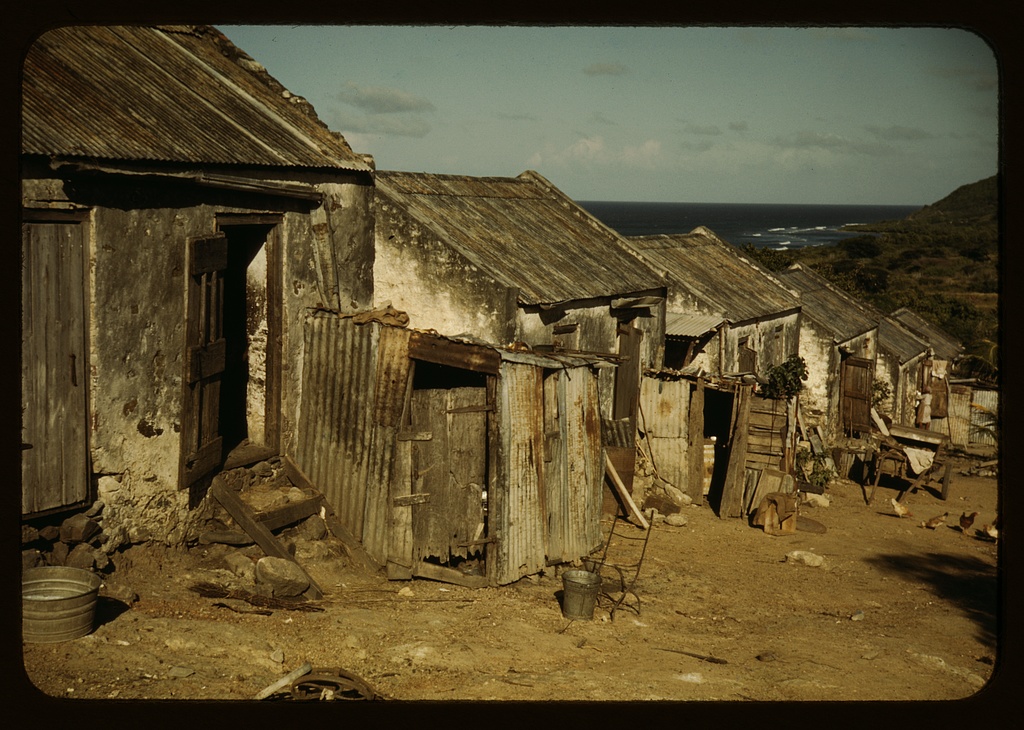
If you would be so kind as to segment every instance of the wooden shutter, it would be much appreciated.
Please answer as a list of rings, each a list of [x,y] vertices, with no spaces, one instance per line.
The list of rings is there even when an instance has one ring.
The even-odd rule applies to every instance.
[[[223,443],[219,429],[220,390],[226,355],[226,343],[223,332],[224,278],[228,263],[226,236],[216,236],[190,241],[186,322],[185,369],[183,392],[182,434],[179,486],[184,489],[221,466],[223,459]]]

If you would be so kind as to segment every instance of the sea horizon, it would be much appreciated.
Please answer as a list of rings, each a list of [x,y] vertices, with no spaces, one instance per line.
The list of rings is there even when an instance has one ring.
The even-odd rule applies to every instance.
[[[577,201],[579,205],[612,229],[625,236],[668,234],[685,234],[700,226],[706,227],[724,240],[737,246],[751,245],[784,250],[811,246],[834,245],[844,239],[864,234],[840,230],[843,226],[901,219],[925,206],[921,205],[726,203],[689,203],[610,201]]]

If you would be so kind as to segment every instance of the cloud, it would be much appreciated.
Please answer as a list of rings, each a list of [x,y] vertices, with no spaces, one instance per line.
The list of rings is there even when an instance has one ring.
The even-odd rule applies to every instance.
[[[419,115],[372,114],[364,115],[341,112],[335,112],[332,116],[330,127],[337,129],[347,136],[351,133],[357,133],[418,138],[426,136],[431,130],[430,124]]]
[[[621,154],[621,158],[624,164],[636,167],[655,167],[662,158],[662,145],[658,140],[648,139],[638,146],[628,146],[624,147]]]
[[[618,148],[610,146],[601,135],[583,135],[567,146],[560,148],[550,148],[534,152],[528,159],[528,166],[533,170],[545,165],[567,169],[600,165],[651,169],[662,165],[665,158],[661,142],[654,139],[648,139],[638,144],[625,146]]]
[[[732,131],[740,131],[740,132],[748,130],[748,123],[745,121],[740,121],[738,122],[729,122],[728,128]]]
[[[769,143],[778,148],[793,150],[822,150],[837,154],[860,154],[874,156],[891,155],[895,151],[892,146],[876,142],[865,142],[848,138],[832,133],[821,133],[803,130],[787,136],[777,136]]]
[[[894,125],[887,127],[880,127],[876,125],[867,125],[863,128],[879,140],[894,141],[910,141],[926,139],[930,139],[934,136],[922,129]]]
[[[715,136],[723,133],[717,125],[705,125],[687,124],[684,129],[688,133],[698,135]]]
[[[353,82],[347,82],[342,89],[334,96],[340,101],[375,114],[386,114],[406,112],[425,112],[434,111],[435,107],[429,100],[398,89],[372,86],[362,86]]]
[[[616,63],[595,63],[585,67],[583,71],[587,76],[610,75],[623,75],[629,73],[629,69],[624,65]]]
[[[977,91],[992,91],[998,89],[998,75],[994,73],[973,68],[959,68],[944,67],[931,69],[930,73],[940,78],[958,80],[969,89]]]
[[[592,121],[602,124],[609,125],[616,125],[617,123],[607,118],[600,112],[594,112],[591,118]]]
[[[529,121],[534,122],[539,121],[539,118],[533,115],[522,113],[512,113],[498,112],[497,116],[499,119],[515,121]]]

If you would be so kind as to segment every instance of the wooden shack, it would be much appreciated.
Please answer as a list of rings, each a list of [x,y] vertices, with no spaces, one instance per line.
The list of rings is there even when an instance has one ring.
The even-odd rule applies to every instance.
[[[604,470],[598,372],[615,365],[601,358],[524,351],[390,325],[372,317],[349,317],[323,312],[307,318],[300,434],[293,457],[313,485],[325,495],[344,526],[392,579],[423,577],[475,586],[507,584],[556,564],[582,558],[601,545],[600,519]]]

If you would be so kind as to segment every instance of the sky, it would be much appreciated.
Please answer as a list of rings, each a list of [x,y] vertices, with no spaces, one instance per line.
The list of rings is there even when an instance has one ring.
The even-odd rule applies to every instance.
[[[377,169],[510,178],[533,169],[575,201],[927,205],[959,187],[995,175],[999,159],[999,78],[995,50],[969,29],[932,27],[820,27],[222,26],[217,28],[292,92],[307,99],[327,126],[342,134],[356,152],[373,155]]]

